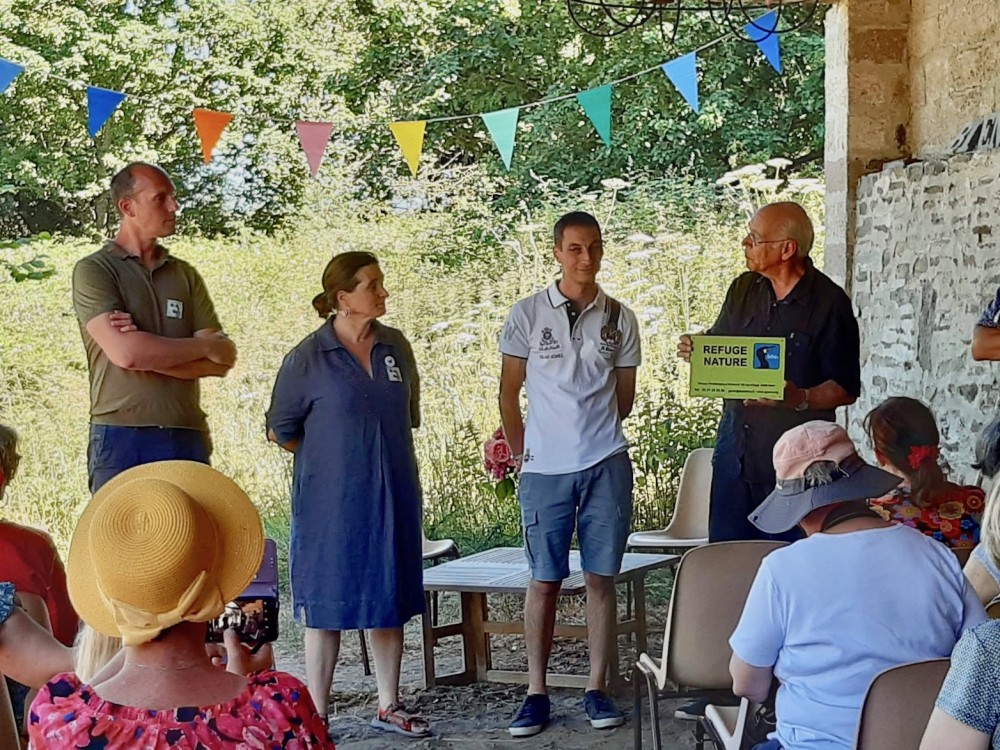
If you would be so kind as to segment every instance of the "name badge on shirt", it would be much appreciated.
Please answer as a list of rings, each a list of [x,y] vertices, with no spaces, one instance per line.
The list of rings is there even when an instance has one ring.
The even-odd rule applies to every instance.
[[[180,319],[183,317],[183,302],[178,300],[171,299],[167,299],[165,314],[167,318]]]
[[[389,381],[394,382],[402,382],[402,377],[400,368],[396,364],[394,357],[390,356],[386,356],[385,359],[386,372]]]

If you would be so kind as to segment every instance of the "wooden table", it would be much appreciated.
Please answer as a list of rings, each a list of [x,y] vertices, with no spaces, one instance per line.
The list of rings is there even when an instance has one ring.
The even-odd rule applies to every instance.
[[[501,547],[435,566],[424,571],[424,587],[427,592],[459,592],[461,600],[461,621],[444,625],[434,625],[428,608],[423,614],[423,646],[426,686],[438,684],[462,685],[480,681],[528,683],[527,672],[492,669],[490,649],[490,634],[524,634],[523,621],[494,621],[489,619],[487,594],[511,594],[525,596],[530,579],[530,571],[522,548]],[[610,670],[612,682],[620,679],[617,639],[622,634],[635,633],[638,655],[647,649],[645,575],[650,571],[674,565],[680,559],[678,555],[626,553],[616,583],[631,583],[634,594],[634,617],[617,623],[614,631],[616,647],[612,651]],[[463,639],[464,670],[446,675],[436,675],[434,648],[439,638],[457,636]],[[561,594],[584,595],[586,588],[578,550],[570,552],[570,576],[563,581]],[[587,676],[551,673],[546,677],[549,686],[586,688]],[[580,625],[563,625],[556,623],[554,636],[587,639],[587,627]]]

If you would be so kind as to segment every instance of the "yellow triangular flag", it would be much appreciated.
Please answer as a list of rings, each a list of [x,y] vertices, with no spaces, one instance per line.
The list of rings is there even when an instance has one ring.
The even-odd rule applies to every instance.
[[[391,123],[389,126],[410,168],[412,175],[416,177],[423,145],[426,123],[425,121],[406,121]]]

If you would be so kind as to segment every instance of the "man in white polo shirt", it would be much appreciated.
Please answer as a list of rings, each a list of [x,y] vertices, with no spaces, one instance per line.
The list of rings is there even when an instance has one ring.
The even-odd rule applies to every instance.
[[[631,310],[605,294],[595,282],[603,257],[602,234],[596,218],[581,211],[563,216],[554,227],[554,254],[562,269],[562,278],[544,290],[516,303],[508,316],[499,344],[503,357],[499,402],[504,432],[521,469],[518,496],[522,511],[525,550],[533,576],[526,596],[524,620],[529,667],[529,692],[508,730],[515,737],[540,733],[549,719],[550,705],[546,692],[546,676],[560,585],[569,574],[568,559],[573,532],[577,532],[587,589],[587,618],[590,652],[590,678],[583,704],[594,728],[619,727],[625,719],[605,691],[616,609],[614,578],[619,571],[631,522],[633,475],[621,421],[631,413],[641,355],[637,321]],[[522,419],[519,399],[524,385],[528,402],[527,427]]]

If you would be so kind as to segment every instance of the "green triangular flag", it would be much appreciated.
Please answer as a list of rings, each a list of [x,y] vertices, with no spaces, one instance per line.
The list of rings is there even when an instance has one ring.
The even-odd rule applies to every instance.
[[[611,147],[611,115],[612,83],[596,88],[580,92],[576,95],[576,99],[606,145]]]
[[[481,116],[508,170],[510,169],[515,142],[516,131],[519,114],[519,108],[510,108],[508,109],[482,114]]]

